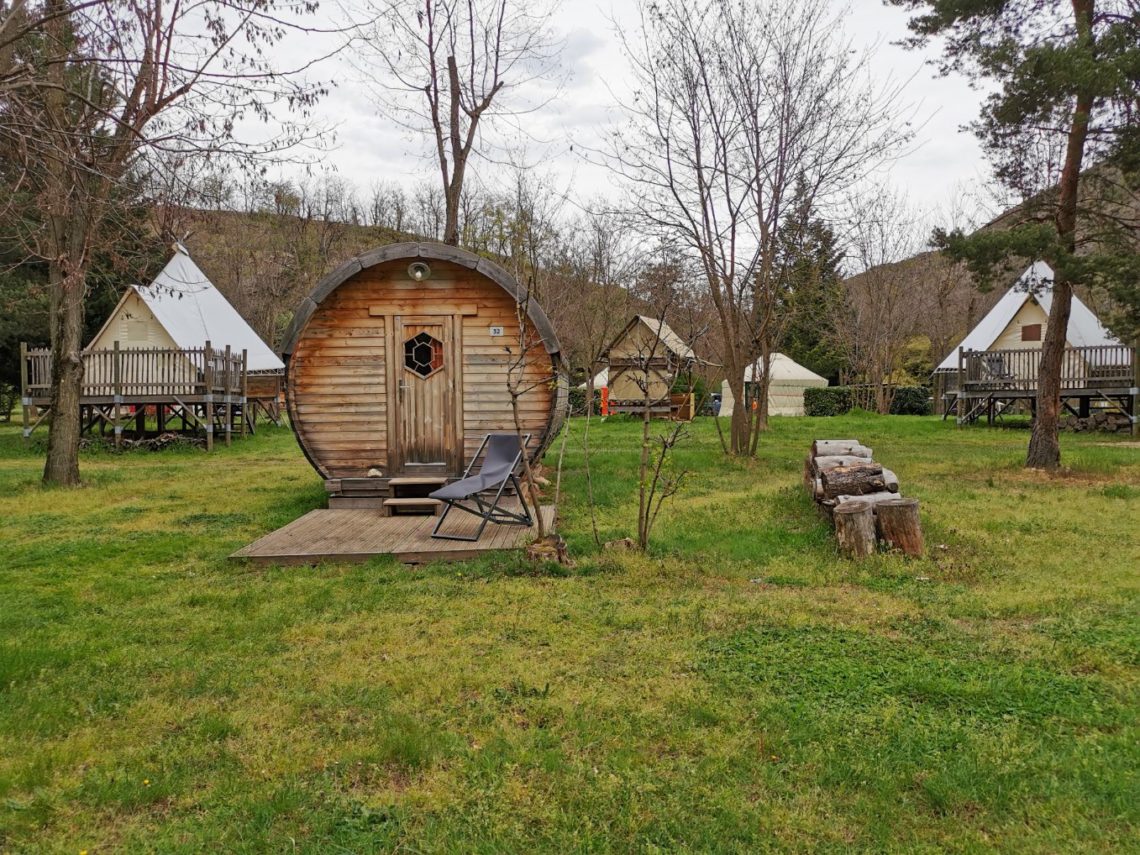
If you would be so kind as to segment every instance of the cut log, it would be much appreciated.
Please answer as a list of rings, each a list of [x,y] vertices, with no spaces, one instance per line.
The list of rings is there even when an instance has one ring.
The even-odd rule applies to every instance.
[[[899,493],[899,481],[896,475],[892,470],[884,469],[882,474],[885,483],[885,487],[888,492],[895,493]]]
[[[919,502],[916,498],[896,498],[878,503],[875,507],[876,524],[880,537],[890,548],[899,550],[907,555],[919,557],[923,554],[924,544],[919,512]]]
[[[865,463],[871,458],[858,457],[851,455],[826,455],[818,457],[811,458],[816,473],[841,466],[847,466]]]
[[[881,502],[900,498],[899,494],[893,493],[886,491],[862,495],[844,495],[836,498],[836,506],[855,501],[863,501],[867,502],[873,506],[877,506]]]
[[[815,478],[813,481],[812,496],[815,501],[819,502],[826,498],[822,481],[820,478]]]
[[[817,472],[810,454],[805,457],[803,476],[803,484],[806,491],[810,494],[814,494],[814,488]]]
[[[861,495],[886,491],[886,482],[883,476],[883,467],[879,464],[868,461],[861,464],[824,470],[820,474],[824,498],[836,498],[842,495]]]
[[[846,455],[870,459],[873,451],[868,447],[861,445],[858,440],[851,439],[849,440],[815,440],[812,445],[812,457],[840,455]]]
[[[833,514],[835,531],[840,553],[849,558],[857,558],[873,555],[877,544],[876,537],[874,515],[870,504],[858,501],[851,501],[835,507]]]

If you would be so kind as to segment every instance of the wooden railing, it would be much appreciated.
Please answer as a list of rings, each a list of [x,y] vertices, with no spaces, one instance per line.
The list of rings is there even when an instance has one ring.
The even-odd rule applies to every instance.
[[[965,350],[959,353],[959,391],[964,392],[1034,392],[1037,388],[1042,349],[1038,348],[979,351]],[[1123,345],[1104,345],[1086,347],[1066,348],[1063,356],[1061,383],[1061,390],[1127,388],[1133,385],[1136,355],[1135,348]]]
[[[85,398],[109,398],[129,402],[161,397],[239,396],[244,394],[247,371],[246,351],[232,352],[230,348],[214,349],[208,342],[204,348],[181,349],[149,348],[121,348],[117,341],[112,349],[83,351],[84,373],[81,395]],[[52,352],[47,348],[30,348],[21,344],[21,376],[22,398],[41,399],[50,397]]]

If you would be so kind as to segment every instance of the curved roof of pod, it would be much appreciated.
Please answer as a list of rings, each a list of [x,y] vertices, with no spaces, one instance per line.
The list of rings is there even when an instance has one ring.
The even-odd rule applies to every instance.
[[[560,353],[560,346],[550,321],[535,299],[499,264],[458,247],[432,242],[403,242],[376,248],[345,262],[321,280],[309,296],[301,302],[285,335],[282,350],[284,356],[291,355],[306,324],[319,305],[343,283],[364,269],[383,263],[404,260],[411,262],[418,260],[450,262],[478,272],[506,291],[516,303],[525,305],[527,315],[541,336],[546,351],[552,355]]]

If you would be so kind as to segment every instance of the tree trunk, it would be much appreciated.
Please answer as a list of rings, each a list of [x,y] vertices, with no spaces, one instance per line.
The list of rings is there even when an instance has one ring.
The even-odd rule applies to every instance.
[[[733,412],[730,424],[730,453],[735,456],[745,456],[749,453],[750,430],[750,422],[746,397],[744,392],[743,371],[729,373],[729,386],[735,400]]]
[[[84,367],[82,362],[85,270],[66,271],[58,260],[49,265],[52,290],[51,340],[52,344],[52,399],[47,454],[43,475],[45,485],[79,486],[80,401]]]
[[[850,456],[869,459],[872,457],[872,449],[863,445],[856,439],[844,440],[815,440],[812,445],[811,452],[814,457],[835,456]]]
[[[824,497],[833,499],[843,495],[861,495],[885,491],[887,486],[883,474],[883,468],[880,464],[869,462],[863,464],[845,467],[838,467],[821,472],[820,477]]]
[[[1026,467],[1054,470],[1060,466],[1059,424],[1061,411],[1061,378],[1072,299],[1072,284],[1063,268],[1055,271],[1051,305],[1038,373],[1037,411],[1026,458]],[[1062,250],[1070,256],[1075,250],[1076,221],[1080,174],[1093,98],[1085,93],[1080,93],[1077,99],[1068,137],[1064,167],[1059,181],[1056,225]],[[1083,39],[1091,39],[1092,0],[1077,0],[1073,5],[1079,37]]]
[[[877,545],[873,510],[866,502],[852,501],[836,507],[833,514],[836,536],[840,553],[848,558],[858,558],[872,555]]]
[[[820,472],[842,466],[849,466],[867,462],[870,458],[851,455],[836,455],[826,455],[814,457],[808,457],[813,461],[813,465],[816,471]]]
[[[650,422],[650,399],[649,386],[647,381],[643,400],[641,448],[639,466],[639,500],[638,523],[638,546],[643,551],[648,549],[649,526],[651,507],[651,497],[649,493],[649,476],[650,440],[651,431]]]
[[[828,503],[835,502],[836,506],[838,507],[851,502],[864,502],[873,506],[881,502],[893,500],[900,498],[899,494],[883,490],[883,491],[852,496],[850,495],[842,495],[833,500],[824,500]]]
[[[1038,389],[1036,413],[1025,463],[1028,467],[1055,470],[1060,464],[1059,424],[1061,412],[1061,377],[1066,344],[1066,333],[1071,312],[1072,288],[1069,283],[1055,280],[1053,288],[1053,299],[1038,371]]]
[[[884,501],[876,505],[874,509],[879,535],[890,548],[900,550],[907,555],[919,557],[923,554],[924,543],[919,514],[919,502],[916,498],[900,498]]]

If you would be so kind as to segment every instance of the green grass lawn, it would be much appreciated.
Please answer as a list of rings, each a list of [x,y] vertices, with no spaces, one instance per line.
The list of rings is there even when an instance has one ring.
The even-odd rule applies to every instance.
[[[84,489],[41,489],[39,451],[24,448],[13,425],[0,427],[0,852],[755,851],[1137,851],[1140,810],[1140,447],[1088,434],[1064,438],[1066,473],[1053,477],[1022,470],[1025,431],[962,429],[928,418],[853,416],[833,419],[776,419],[756,461],[726,461],[708,419],[695,424],[674,465],[689,472],[685,489],[661,514],[650,556],[595,550],[582,468],[580,419],[571,425],[560,518],[577,566],[532,568],[517,556],[411,569],[389,562],[267,570],[228,562],[230,551],[322,504],[324,490],[286,430],[270,430],[225,450],[83,454]],[[928,558],[882,555],[858,564],[837,559],[831,535],[799,488],[803,454],[814,437],[858,437],[922,500]],[[603,540],[634,533],[637,424],[594,422],[592,466]]]

